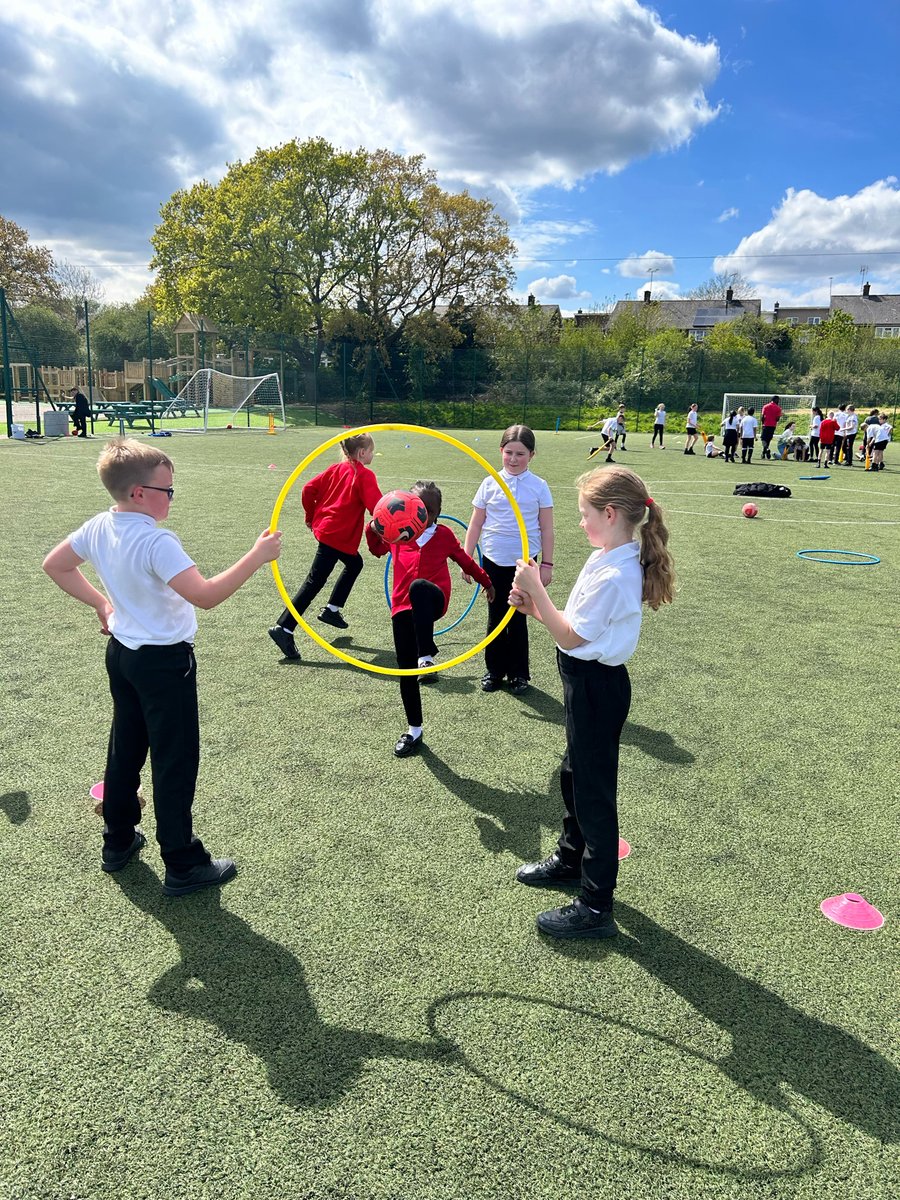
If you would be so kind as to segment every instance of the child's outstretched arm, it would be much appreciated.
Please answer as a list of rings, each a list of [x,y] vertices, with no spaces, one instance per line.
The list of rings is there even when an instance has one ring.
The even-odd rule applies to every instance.
[[[82,573],[80,569],[85,560],[79,557],[72,548],[67,539],[54,548],[46,557],[42,565],[43,569],[54,582],[65,592],[81,602],[95,609],[100,622],[102,634],[109,634],[108,621],[113,612],[113,608],[106,596],[95,588]]]
[[[562,612],[556,608],[541,581],[538,565],[533,559],[527,563],[520,559],[517,563],[517,568],[514,580],[512,596],[525,596],[526,605],[516,605],[542,622],[559,646],[564,650],[573,649],[584,644],[586,640],[576,633]]]
[[[209,579],[203,577],[196,566],[189,567],[168,581],[168,585],[179,595],[190,603],[202,609],[212,609],[235,593],[261,566],[278,558],[281,552],[283,531],[270,532],[267,528],[258,538],[251,550],[229,568]]]
[[[464,541],[464,551],[470,558],[474,558],[474,552],[486,519],[486,509],[478,508],[473,506],[471,519],[467,529]],[[474,581],[471,575],[463,571],[462,577],[466,583],[470,584]]]

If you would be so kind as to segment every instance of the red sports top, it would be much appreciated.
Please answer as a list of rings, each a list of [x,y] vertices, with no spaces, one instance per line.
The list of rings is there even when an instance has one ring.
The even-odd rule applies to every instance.
[[[834,444],[836,434],[839,428],[837,421],[829,418],[824,418],[821,423],[819,434],[820,444],[825,446]]]
[[[410,609],[409,588],[416,579],[428,580],[439,587],[445,598],[441,616],[446,612],[451,592],[451,579],[447,563],[449,558],[462,567],[465,573],[474,577],[484,589],[492,587],[490,576],[464,550],[456,537],[447,526],[438,525],[436,531],[423,548],[414,541],[391,545],[385,542],[367,524],[366,537],[370,551],[378,558],[392,551],[394,575],[391,615]]]
[[[357,460],[341,460],[310,480],[302,489],[301,497],[307,522],[317,540],[332,548],[352,555],[358,551],[362,536],[365,511],[372,512],[382,494],[374,473]]]
[[[761,415],[762,423],[765,427],[775,427],[781,418],[783,410],[776,402],[770,401],[763,407]]]

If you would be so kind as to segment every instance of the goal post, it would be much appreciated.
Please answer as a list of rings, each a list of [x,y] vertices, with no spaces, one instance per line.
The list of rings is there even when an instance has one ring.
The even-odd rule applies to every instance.
[[[779,404],[785,416],[809,415],[810,411],[818,402],[817,395],[769,393],[724,393],[722,415],[724,419],[732,409],[755,407],[758,415],[763,406],[777,395]]]
[[[166,406],[161,415],[160,422],[172,429],[185,432],[204,432],[217,429],[268,431],[270,426],[269,415],[273,415],[276,428],[284,430],[286,426],[283,396],[278,374],[274,372],[259,376],[246,377],[233,375],[210,368],[204,368],[197,371]]]

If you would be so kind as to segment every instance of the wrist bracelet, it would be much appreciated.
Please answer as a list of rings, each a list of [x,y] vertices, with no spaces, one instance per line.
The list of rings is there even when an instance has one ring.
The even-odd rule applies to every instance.
[[[540,565],[543,566],[553,567],[554,563],[550,561],[542,559]]]

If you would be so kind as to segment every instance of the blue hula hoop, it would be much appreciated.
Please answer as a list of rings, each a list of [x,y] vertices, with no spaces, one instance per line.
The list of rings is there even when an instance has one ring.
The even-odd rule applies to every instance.
[[[807,476],[803,476],[797,477],[801,480],[807,481],[822,480],[826,480],[830,478],[830,474],[822,474],[824,475]]]
[[[476,582],[470,601],[461,615],[450,625],[442,629],[435,630],[435,637],[451,631],[462,622],[471,610],[481,589],[481,585]],[[394,555],[390,554],[387,558],[385,565],[384,580],[384,587],[387,606],[391,610],[390,573]],[[459,519],[445,514],[441,514],[440,520],[451,521],[467,529],[468,525]],[[483,557],[480,545],[476,544],[476,551],[479,565],[483,565]]]
[[[854,566],[863,565],[876,565],[880,563],[880,558],[874,555],[843,550],[825,549],[806,549],[797,552],[797,557],[808,561],[826,564]],[[841,555],[845,558],[814,557],[818,555]]]

